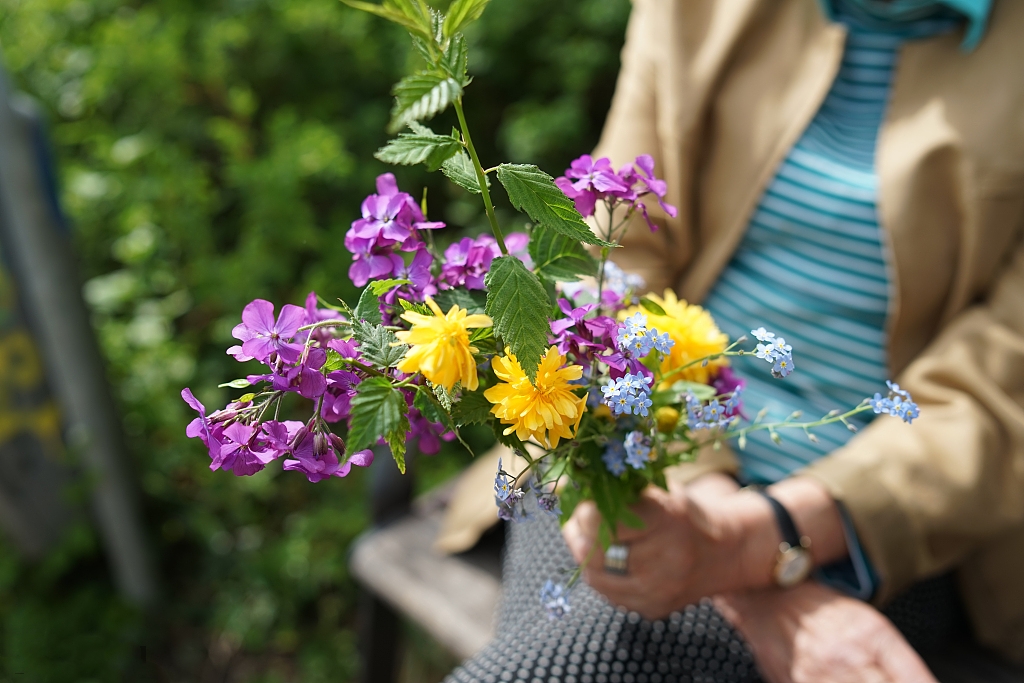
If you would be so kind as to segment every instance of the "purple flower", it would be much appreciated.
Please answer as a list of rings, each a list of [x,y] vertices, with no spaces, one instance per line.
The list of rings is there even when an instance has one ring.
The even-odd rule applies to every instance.
[[[427,222],[419,206],[410,195],[399,191],[394,175],[388,172],[377,177],[377,194],[368,196],[364,201],[361,208],[362,218],[353,223],[350,232],[354,237],[373,240],[381,247],[397,244],[408,249],[416,248],[415,230],[444,228],[444,223],[436,222]]]
[[[294,362],[298,357],[302,346],[290,342],[305,321],[306,313],[302,308],[289,304],[284,305],[278,318],[274,320],[274,305],[269,301],[258,299],[248,304],[242,311],[242,323],[233,328],[232,335],[243,342],[240,354],[265,362],[275,353],[286,362]]]
[[[659,204],[666,214],[673,218],[677,216],[677,208],[663,201],[667,191],[667,183],[663,180],[656,178],[654,174],[654,159],[649,155],[641,155],[636,158],[634,165],[636,172],[636,178],[642,189],[640,194],[653,193],[658,199]]]
[[[590,155],[584,155],[574,161],[563,177],[556,178],[555,183],[567,197],[573,200],[579,213],[586,217],[593,215],[598,201],[607,201],[612,208],[621,204],[630,205],[631,209],[640,211],[651,230],[656,230],[657,226],[650,220],[646,206],[640,199],[645,195],[654,194],[665,213],[672,217],[677,216],[677,209],[664,201],[667,191],[667,183],[654,175],[654,159],[649,155],[642,155],[636,158],[633,165],[624,167],[617,174],[606,157],[595,161]]]
[[[220,469],[230,471],[237,476],[250,476],[264,469],[266,465],[282,454],[278,450],[267,446],[266,440],[260,438],[260,431],[249,425],[236,422],[224,428],[222,444],[218,456],[211,462],[210,470]]]
[[[296,391],[305,398],[315,399],[323,395],[327,387],[327,381],[320,369],[326,364],[326,350],[311,346],[297,365],[284,368],[281,372],[273,374],[273,385],[275,390],[284,391]]]
[[[394,176],[389,173],[377,177],[377,194],[368,196],[364,201],[361,209],[362,217],[353,223],[345,238],[345,246],[355,257],[349,272],[350,279],[358,286],[363,286],[371,279],[382,278],[404,268],[404,259],[393,253],[395,246],[407,252],[419,249],[423,245],[416,231],[444,227],[444,223],[426,221],[419,206],[410,195],[399,191]]]
[[[185,388],[181,392],[182,399],[193,409],[198,412],[199,416],[191,421],[186,430],[187,437],[192,438],[200,438],[203,443],[209,447],[214,440],[212,431],[214,427],[207,417],[205,406],[195,398],[193,394],[189,388]]]
[[[343,457],[345,446],[344,442],[336,434],[317,432],[308,434],[294,447],[293,454],[296,459],[284,460],[283,470],[303,472],[310,483],[316,483],[330,477],[346,477],[353,465],[364,467],[369,466],[373,461],[373,452],[369,450],[358,451],[342,463],[339,460],[339,453]]]
[[[721,368],[712,383],[716,391],[716,394],[720,396],[726,395],[730,396],[725,405],[726,411],[726,416],[731,418],[737,415],[742,415],[742,403],[740,396],[745,386],[745,381],[736,374],[731,367],[726,366]]]
[[[410,429],[408,433],[408,440],[417,444],[418,451],[425,455],[435,455],[440,451],[441,441],[452,441],[455,437],[454,432],[449,431],[441,424],[432,422],[426,418],[417,410],[412,409],[409,411]]]
[[[312,325],[323,321],[337,319],[339,314],[331,309],[323,309],[318,307],[318,298],[315,292],[312,291],[307,295],[304,308],[306,316],[303,325]],[[309,333],[321,346],[325,346],[333,338],[332,327],[325,326],[316,328]]]
[[[326,380],[326,389],[323,395],[323,402],[321,414],[326,422],[335,423],[347,419],[350,413],[351,401],[356,396],[356,389],[361,379],[354,373],[344,370],[337,370],[328,374]]]
[[[628,193],[630,188],[614,170],[608,158],[601,158],[595,161],[588,153],[571,162],[570,168],[565,171],[565,176],[555,179],[555,184],[574,202],[579,213],[585,217],[593,215],[597,201],[614,194],[619,195]]]
[[[386,293],[384,299],[387,304],[393,305],[400,291],[411,295],[412,300],[423,301],[426,296],[433,296],[437,291],[431,271],[431,266],[434,259],[425,246],[421,244],[410,263],[406,265],[403,259],[399,259],[400,265],[396,266],[393,274],[394,278],[409,280],[410,285],[395,288]]]
[[[390,247],[379,247],[373,239],[357,238],[350,233],[345,236],[345,246],[355,256],[349,271],[349,277],[357,287],[362,287],[371,279],[379,279],[390,275],[395,267],[395,259],[402,260],[395,255]]]
[[[492,260],[500,254],[496,241],[490,235],[482,235],[475,239],[465,238],[449,246],[445,252],[445,259],[441,274],[442,280],[450,287],[462,286],[468,289],[477,290],[484,288],[484,278],[490,267]]]

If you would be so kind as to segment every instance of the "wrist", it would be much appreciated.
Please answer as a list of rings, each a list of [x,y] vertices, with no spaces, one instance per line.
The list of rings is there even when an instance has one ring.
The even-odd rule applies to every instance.
[[[739,576],[736,582],[736,588],[758,588],[776,585],[774,573],[779,557],[780,544],[783,540],[774,511],[764,496],[755,491],[742,490],[733,495],[730,504],[730,516],[733,520],[732,533],[737,540],[735,547]],[[840,559],[848,554],[842,520],[835,502],[825,488],[815,480],[805,477],[794,477],[768,487],[767,492],[785,507],[801,536],[806,536],[811,542],[809,549],[814,567],[822,566]]]
[[[740,561],[736,563],[739,573],[736,589],[762,588],[774,585],[773,572],[782,538],[772,509],[768,502],[760,493],[750,490],[741,490],[733,496],[732,507],[735,524],[735,533],[738,539],[735,557]]]
[[[835,501],[823,485],[811,478],[798,476],[777,483],[769,487],[766,491],[784,506],[789,513],[801,535],[807,536],[811,541],[810,552],[815,566],[823,566],[841,559],[847,555],[848,551],[842,519]]]

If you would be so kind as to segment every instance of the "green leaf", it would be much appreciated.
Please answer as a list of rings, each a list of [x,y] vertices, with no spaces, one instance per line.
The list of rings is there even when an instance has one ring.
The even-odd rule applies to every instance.
[[[351,403],[351,417],[346,450],[346,456],[372,446],[382,436],[388,441],[400,470],[404,473],[405,438],[409,427],[406,402],[403,394],[398,390],[385,378],[372,377],[364,380],[359,384]]]
[[[424,163],[430,172],[438,170],[445,161],[457,153],[461,148],[461,143],[459,139],[447,136],[402,133],[399,137],[388,142],[386,146],[376,152],[375,157],[382,162],[399,165],[412,165]]]
[[[495,332],[512,351],[531,380],[535,378],[537,366],[548,344],[548,339],[551,333],[548,315],[547,294],[538,276],[528,270],[516,256],[504,256],[493,260],[484,282],[488,290],[486,312],[493,319]]]
[[[370,324],[362,321],[353,323],[353,336],[359,343],[359,351],[363,358],[369,361],[376,367],[380,369],[385,369],[396,366],[408,350],[408,345],[399,344],[395,335],[380,324]]]
[[[336,351],[332,349],[327,349],[326,353],[327,355],[327,359],[322,369],[326,372],[332,372],[340,369],[346,366],[343,357]]]
[[[367,287],[362,292],[354,312],[356,318],[370,323],[379,325],[383,323],[383,319],[379,307],[379,296],[375,295],[371,288]]]
[[[576,281],[581,275],[593,276],[597,274],[598,263],[582,246],[579,242],[542,226],[539,226],[533,230],[529,244],[529,252],[534,262],[536,273],[551,280]]]
[[[403,298],[398,298],[397,300],[404,312],[405,311],[412,311],[427,316],[434,316],[433,312],[424,304],[416,303]]]
[[[479,19],[490,0],[454,0],[449,7],[444,24],[444,35],[448,37],[453,36],[470,23]]]
[[[387,280],[382,280],[370,282],[368,287],[375,296],[379,297],[394,288],[402,285],[411,284],[410,280],[404,279],[385,279]]]
[[[342,0],[343,3],[353,8],[371,13],[403,26],[411,32],[432,41],[434,40],[431,17],[428,7],[421,0],[386,0],[382,5],[358,0]]]
[[[440,65],[444,69],[446,73],[457,81],[464,87],[469,84],[470,79],[467,78],[468,58],[468,48],[464,37],[460,32],[451,37],[448,48],[443,54]]]
[[[419,410],[424,417],[431,422],[448,424],[449,420],[438,400],[431,393],[430,389],[424,386],[419,387],[414,397],[414,407]]]
[[[218,388],[227,388],[242,389],[251,386],[251,383],[246,379],[242,378],[240,379],[232,380],[232,381],[218,385]]]
[[[404,78],[393,88],[396,101],[392,113],[392,119],[389,125],[389,132],[396,132],[411,122],[428,119],[445,110],[451,102],[462,95],[462,86],[450,76],[427,72],[421,72]]]
[[[599,239],[590,229],[576,209],[572,201],[555,185],[552,177],[532,165],[503,164],[498,167],[497,176],[507,192],[511,202],[516,209],[527,213],[534,222],[580,242],[611,247],[616,245]]]
[[[392,455],[399,470],[404,475],[406,471],[406,460],[405,462],[407,434],[410,428],[408,416],[403,414],[398,426],[393,430],[385,434],[385,439],[392,453]]]
[[[658,304],[652,300],[645,297],[640,300],[640,305],[645,309],[654,315],[665,316],[666,314],[665,310]]]
[[[433,298],[443,312],[447,313],[454,304],[465,310],[470,314],[483,314],[486,310],[486,292],[478,290],[468,290],[460,288],[439,291]]]
[[[484,396],[483,391],[464,393],[460,401],[452,406],[452,417],[457,425],[461,427],[470,424],[479,424],[486,423],[492,416],[490,411],[493,406]]]
[[[472,162],[467,152],[463,151],[447,159],[441,166],[442,172],[454,183],[475,194],[481,194],[479,182]],[[485,174],[485,181],[489,189],[490,180]]]

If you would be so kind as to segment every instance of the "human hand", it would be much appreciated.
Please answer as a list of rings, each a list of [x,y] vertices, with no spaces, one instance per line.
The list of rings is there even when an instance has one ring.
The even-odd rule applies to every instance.
[[[890,621],[870,605],[847,597],[819,584],[809,582],[787,590],[776,588],[716,596],[714,602],[719,611],[739,630],[750,646],[760,671],[769,683],[938,683],[925,664]]]
[[[598,546],[582,575],[589,585],[613,602],[651,619],[663,617],[678,608],[716,592],[747,586],[743,563],[738,561],[745,538],[746,517],[765,514],[759,507],[767,505],[749,496],[736,496],[736,482],[723,474],[707,475],[687,486],[665,491],[654,486],[647,489],[633,510],[644,523],[641,529],[619,527],[616,540],[629,546],[628,574],[624,576],[605,572],[602,549]],[[562,531],[577,562],[582,563],[596,543],[601,517],[592,501],[579,504]],[[771,546],[765,552],[771,556]]]

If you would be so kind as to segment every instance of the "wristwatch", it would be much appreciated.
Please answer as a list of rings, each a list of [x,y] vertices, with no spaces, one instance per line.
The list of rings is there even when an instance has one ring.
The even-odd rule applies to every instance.
[[[810,551],[811,539],[800,534],[790,514],[782,504],[761,487],[752,487],[766,499],[772,507],[780,533],[783,539],[779,546],[773,577],[777,585],[784,588],[793,587],[806,579],[813,569],[813,561]]]

